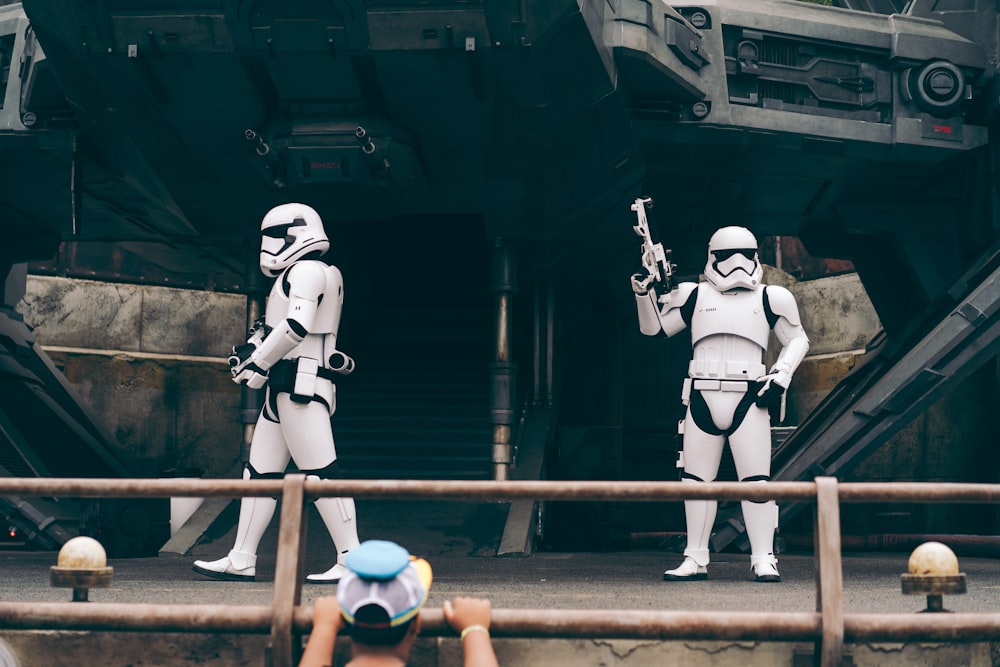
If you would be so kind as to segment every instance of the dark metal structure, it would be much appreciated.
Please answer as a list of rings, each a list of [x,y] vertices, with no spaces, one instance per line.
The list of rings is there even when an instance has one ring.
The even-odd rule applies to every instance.
[[[620,361],[625,340],[593,326],[590,310],[611,320],[628,316],[627,281],[637,257],[626,201],[650,194],[659,204],[660,238],[674,250],[681,274],[698,274],[707,235],[722,222],[737,221],[761,235],[799,236],[812,255],[853,261],[885,328],[869,363],[847,378],[785,443],[775,478],[795,480],[843,473],[948,388],[997,353],[1000,260],[996,203],[997,6],[985,0],[837,1],[833,7],[789,0],[649,1],[543,0],[418,3],[402,0],[26,0],[0,5],[0,54],[4,91],[0,120],[0,257],[6,265],[49,257],[61,241],[115,243],[166,269],[245,287],[246,244],[255,242],[259,216],[274,204],[301,199],[317,207],[340,238],[376,241],[376,247],[358,252],[371,280],[398,281],[390,267],[409,251],[373,232],[385,224],[434,225],[436,218],[481,229],[482,246],[456,245],[454,255],[477,257],[496,247],[492,286],[478,266],[451,278],[481,284],[481,299],[499,296],[493,365],[493,463],[502,479],[520,406],[551,402],[560,395],[560,373],[580,363],[575,345],[601,351],[579,392],[604,395],[608,413],[624,390],[604,368]],[[525,342],[507,324],[514,297],[529,305]],[[718,536],[725,543],[740,533],[737,524]],[[561,412],[589,409],[564,403]],[[513,272],[512,252],[525,271]]]

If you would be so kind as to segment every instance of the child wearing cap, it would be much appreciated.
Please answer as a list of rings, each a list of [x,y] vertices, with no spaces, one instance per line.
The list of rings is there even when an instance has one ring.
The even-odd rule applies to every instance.
[[[392,542],[371,540],[363,543],[348,554],[345,564],[349,571],[338,584],[336,596],[319,597],[313,604],[313,627],[299,667],[326,667],[332,665],[334,644],[340,628],[346,626],[352,641],[352,659],[346,664],[350,667],[405,665],[414,642],[420,630],[420,610],[428,597],[432,576],[430,565],[425,560],[412,557],[405,548]],[[484,599],[458,597],[443,604],[444,618],[461,636],[466,667],[498,667],[489,632],[491,602]]]

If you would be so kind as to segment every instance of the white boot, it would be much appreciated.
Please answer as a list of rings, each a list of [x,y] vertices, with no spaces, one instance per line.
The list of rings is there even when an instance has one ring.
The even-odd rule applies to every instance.
[[[315,505],[325,525],[338,552],[337,564],[325,572],[307,575],[306,579],[307,583],[336,583],[348,572],[344,562],[348,552],[359,545],[359,541],[355,519],[356,515],[355,504],[352,498],[320,498],[315,501]]]
[[[772,554],[761,556],[751,556],[751,567],[755,577],[755,582],[768,583],[776,583],[782,580],[777,568],[777,558]]]
[[[681,565],[674,569],[666,571],[663,576],[664,581],[686,581],[707,579],[707,566],[709,562],[709,541],[717,512],[718,502],[713,500],[685,500],[684,504],[687,529],[687,547],[684,551],[685,559]],[[702,483],[690,479],[683,479],[682,484],[695,484]]]
[[[741,502],[747,534],[751,548],[751,565],[757,582],[780,582],[781,578],[776,566],[777,560],[773,554],[774,536],[777,527],[778,517],[778,508],[774,501],[759,503],[748,501]]]
[[[211,562],[197,561],[191,566],[194,571],[207,576],[219,579],[243,581],[255,581],[256,553],[259,543],[273,516],[277,501],[271,498],[243,497],[241,501],[236,540],[227,557]],[[249,472],[244,470],[244,479],[250,479]]]
[[[665,571],[663,577],[664,581],[682,581],[703,580],[707,579],[707,567],[697,564],[692,558],[688,557],[683,561],[681,565],[674,569]]]
[[[342,563],[339,562],[330,569],[323,573],[306,575],[306,583],[325,584],[333,584],[339,582],[340,579],[347,574],[348,570]]]
[[[677,568],[665,571],[663,577],[664,581],[686,581],[703,580],[707,579],[707,565],[709,561],[709,553],[707,549],[686,549],[684,553],[685,559]]]
[[[773,554],[774,546],[774,536],[777,530],[779,514],[777,504],[773,501],[761,503],[749,501],[741,501],[741,506],[748,539],[750,543],[750,554]]]
[[[195,561],[191,568],[196,572],[217,579],[239,581],[255,581],[255,566],[257,558],[255,554],[248,553],[235,550],[231,550],[227,556],[215,561]]]

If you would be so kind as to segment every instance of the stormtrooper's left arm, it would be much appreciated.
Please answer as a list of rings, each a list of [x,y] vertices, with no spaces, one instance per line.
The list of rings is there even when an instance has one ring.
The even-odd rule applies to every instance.
[[[307,261],[291,266],[285,277],[289,285],[288,308],[285,318],[277,323],[269,334],[244,363],[232,369],[234,382],[245,383],[252,388],[260,388],[265,384],[268,370],[303,341],[313,327],[325,284],[325,275],[321,265]]]
[[[765,383],[758,393],[757,406],[766,407],[779,403],[782,395],[789,386],[794,373],[807,354],[809,347],[809,340],[802,326],[796,301],[790,291],[780,286],[769,285],[765,287],[771,310],[777,318],[772,329],[782,347],[777,360],[766,375],[757,380]]]

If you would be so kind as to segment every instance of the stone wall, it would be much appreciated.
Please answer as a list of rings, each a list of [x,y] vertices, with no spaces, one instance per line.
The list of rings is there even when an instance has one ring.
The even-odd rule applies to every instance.
[[[798,424],[824,399],[829,392],[864,356],[866,346],[880,331],[881,323],[857,275],[852,273],[801,282],[771,267],[766,267],[764,283],[786,286],[795,294],[799,307],[803,325],[810,339],[810,348],[806,359],[795,374],[788,398],[786,424]],[[773,349],[769,351],[769,360],[776,356],[777,345],[772,343]]]
[[[242,433],[239,421],[240,388],[231,381],[226,360],[230,346],[244,338],[246,299],[239,295],[29,275],[26,292],[17,308],[39,343],[118,442],[129,449],[150,476],[181,474],[224,476],[239,458]]]
[[[24,667],[105,667],[109,665],[158,665],[166,667],[196,664],[206,667],[238,667],[264,664],[268,638],[262,635],[87,632],[53,631],[12,631],[4,634]],[[511,667],[602,665],[609,667],[659,667],[663,665],[683,665],[691,667],[769,667],[773,665],[813,664],[814,647],[810,644],[789,642],[580,639],[537,639],[495,638],[493,642],[499,664]],[[984,642],[938,644],[926,642],[902,644],[846,644],[844,663],[862,667],[936,667],[942,665],[990,666],[992,645]],[[458,638],[417,638],[408,663],[411,667],[460,667],[464,663]],[[332,665],[340,667],[350,659],[349,639],[341,638],[337,643]]]

